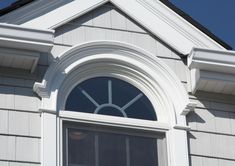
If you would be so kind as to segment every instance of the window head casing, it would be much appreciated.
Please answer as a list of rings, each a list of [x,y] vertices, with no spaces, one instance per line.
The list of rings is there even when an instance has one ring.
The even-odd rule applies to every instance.
[[[176,165],[187,166],[188,164],[187,140],[186,133],[183,129],[186,125],[185,117],[181,113],[189,103],[188,96],[186,91],[177,77],[161,60],[139,48],[128,44],[110,41],[97,41],[95,42],[87,43],[73,47],[73,48],[60,55],[50,67],[47,72],[42,83],[36,83],[34,89],[42,98],[42,103],[41,110],[44,112],[56,113],[64,109],[66,96],[70,90],[80,83],[86,80],[97,77],[110,77],[122,80],[131,84],[140,90],[151,102],[158,118],[158,122],[159,122],[169,125],[170,130],[166,133],[169,147],[169,160],[173,163],[170,163],[171,166]],[[175,126],[181,126],[179,131]],[[182,148],[183,145],[186,148]]]

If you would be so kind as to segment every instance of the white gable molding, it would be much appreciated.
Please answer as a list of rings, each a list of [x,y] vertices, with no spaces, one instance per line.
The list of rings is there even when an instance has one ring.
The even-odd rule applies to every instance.
[[[233,51],[221,51],[205,49],[198,48],[194,48],[188,57],[188,67],[190,68],[191,78],[191,89],[194,94],[197,90],[201,90],[205,91],[218,93],[231,94],[235,95],[235,52]]]
[[[115,5],[140,24],[152,33],[165,42],[174,49],[180,53],[184,55],[189,54],[193,47],[206,48],[217,50],[225,50],[225,48],[213,40],[184,19],[166,6],[161,2],[157,0],[128,0],[128,4],[126,0],[78,0],[76,1],[68,2],[67,4],[49,12],[43,15],[39,15],[39,16],[33,19],[28,19],[25,15],[25,21],[21,24],[34,28],[38,27],[46,29],[54,29],[80,16],[109,1]],[[11,13],[2,18],[2,21],[9,19],[16,19],[12,16],[16,15],[13,13],[11,17]],[[28,11],[28,7],[26,5],[25,9],[28,13],[28,15],[35,14],[33,9],[32,13]],[[49,10],[52,5],[48,5]],[[35,12],[40,13],[37,9]],[[25,10],[21,9],[21,12],[23,12]]]
[[[46,73],[42,82],[40,83],[35,83],[34,90],[42,99],[41,109],[43,117],[42,146],[42,162],[43,166],[55,165],[58,161],[55,154],[59,153],[57,148],[59,140],[55,132],[58,130],[58,125],[56,125],[57,117],[61,115],[59,112],[64,109],[65,101],[70,91],[79,83],[89,78],[101,76],[109,76],[124,80],[132,84],[141,90],[149,99],[152,103],[156,111],[158,122],[154,124],[165,124],[170,127],[164,128],[167,140],[168,162],[170,166],[189,166],[188,156],[187,133],[188,128],[186,125],[186,121],[185,116],[181,113],[186,109],[188,109],[189,99],[188,94],[178,78],[171,69],[155,56],[150,54],[139,48],[129,44],[111,41],[93,41],[95,42],[86,43],[76,46],[61,54],[49,68]],[[48,147],[55,147],[52,149],[48,149]]]

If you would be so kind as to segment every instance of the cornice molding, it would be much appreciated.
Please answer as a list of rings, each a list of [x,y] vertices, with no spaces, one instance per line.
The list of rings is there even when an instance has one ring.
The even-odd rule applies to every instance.
[[[198,48],[194,48],[188,57],[188,66],[190,70],[191,80],[191,90],[194,94],[197,90],[200,90],[218,93],[231,94],[235,95],[235,52],[233,51],[221,51],[206,49]]]
[[[54,30],[45,30],[34,28],[29,28],[24,26],[7,24],[0,23],[0,47],[14,48],[19,49],[24,49],[33,51],[44,52],[49,52],[51,49],[53,45],[54,35]]]
[[[25,17],[24,21],[22,21],[23,17],[22,16],[20,24],[32,27],[39,27],[45,29],[54,29],[96,8],[107,2],[111,2],[115,5],[121,10],[148,30],[156,36],[168,44],[174,49],[180,53],[184,55],[189,54],[193,47],[197,47],[218,50],[225,50],[225,48],[213,40],[184,19],[161,2],[154,0],[128,0],[128,4],[125,0],[89,0],[69,1],[66,3],[62,0],[60,0],[57,5],[64,3],[64,5],[59,7],[55,9],[56,4],[49,3],[48,7],[44,5],[39,9],[34,11],[34,10],[29,11],[29,6],[37,7],[36,2],[24,8],[20,9],[22,13],[26,12],[28,13]],[[12,15],[11,13],[4,17],[0,19],[3,21],[8,19],[12,19],[13,24],[15,19],[15,23],[19,23],[13,16],[18,12],[13,13]],[[39,14],[41,10],[48,11],[47,13]],[[31,14],[35,15],[35,18],[26,17]]]
[[[16,68],[21,69],[28,70],[32,73],[35,69],[37,65],[40,55],[41,52],[49,52],[53,46],[54,34],[54,30],[44,30],[24,27],[24,26],[5,24],[0,24],[0,66],[7,67]]]

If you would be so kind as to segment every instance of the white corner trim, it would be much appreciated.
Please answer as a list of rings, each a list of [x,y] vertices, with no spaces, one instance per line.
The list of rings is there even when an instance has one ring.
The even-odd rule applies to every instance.
[[[193,47],[208,48],[218,50],[225,50],[225,48],[206,35],[173,11],[169,8],[159,1],[149,0],[128,0],[128,5],[125,0],[81,0],[69,2],[63,6],[57,8],[35,18],[27,21],[22,24],[23,25],[35,28],[54,29],[96,8],[109,1],[115,5],[140,24],[180,53],[185,55],[189,54]]]
[[[194,94],[197,90],[200,90],[219,93],[229,94],[232,94],[235,89],[235,77],[234,79],[235,71],[235,51],[220,51],[207,49],[197,48],[193,48],[189,56],[188,57],[188,66],[190,70],[191,80],[191,89]],[[221,86],[223,86],[230,90],[224,91]],[[219,86],[222,90],[217,90]]]
[[[14,48],[19,49],[24,49],[33,51],[44,52],[49,52],[53,45],[54,35],[54,30],[46,30],[34,28],[29,28],[24,26],[7,24],[0,23],[0,47]]]

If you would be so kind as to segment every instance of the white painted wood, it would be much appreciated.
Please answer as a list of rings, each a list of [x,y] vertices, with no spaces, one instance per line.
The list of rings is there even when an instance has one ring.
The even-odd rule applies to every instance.
[[[214,112],[213,110],[199,109],[195,109],[195,113],[198,115],[196,117],[197,121],[197,125],[196,123],[197,129],[197,130],[202,131],[214,132],[218,131],[216,129],[216,122]]]
[[[40,55],[38,52],[31,51],[18,49],[9,47],[7,46],[9,48],[0,48],[0,66],[16,68],[22,69],[29,70],[32,72],[34,71]],[[14,43],[10,44],[12,45],[16,44]],[[1,47],[1,43],[0,45]]]
[[[92,12],[93,16],[93,23],[92,25],[96,27],[112,28],[111,27],[111,18],[112,20],[111,16],[110,7],[106,6],[102,6],[96,9]]]
[[[211,48],[225,50],[224,48],[203,33],[197,29],[159,1],[154,1],[150,0],[146,1],[141,1],[129,0],[127,6],[125,0],[111,0],[116,6],[132,17],[138,22],[148,29],[154,34],[171,45],[175,49],[184,54],[188,54],[193,47],[198,46],[198,47]],[[67,4],[62,7],[56,9],[32,20],[29,20],[22,25],[33,27],[49,28],[53,27],[54,28],[62,25],[72,20],[73,19],[82,15],[105,3],[108,0],[93,0],[87,1],[82,0],[78,1],[74,1]],[[149,20],[153,20],[150,23]],[[48,20],[46,22],[43,20]]]
[[[27,135],[28,137],[29,133],[29,114],[25,112],[9,111],[9,134],[22,135]]]
[[[12,87],[0,86],[0,108],[14,109],[14,88]]]
[[[30,136],[34,136],[41,137],[41,118],[40,114],[30,113],[29,114],[29,134]]]
[[[57,128],[56,123],[57,125],[56,118],[57,118],[56,115],[47,113],[42,113],[42,136],[41,153],[41,157],[42,155],[41,161],[43,165],[44,166],[48,166],[57,165],[57,148],[58,150],[57,143]]]
[[[41,164],[28,163],[20,162],[9,162],[9,165],[7,166],[40,166]]]
[[[146,31],[135,23],[134,21],[130,19],[126,19],[126,30],[129,31],[138,32],[142,33],[146,33]]]
[[[61,7],[56,10],[54,10],[32,20],[28,20],[27,22],[23,23],[23,25],[31,27],[39,26],[41,28],[50,29],[48,28],[56,27],[60,26],[84,14],[107,2],[107,0],[88,0],[90,1],[85,0],[81,0],[79,1],[73,1]],[[45,21],[45,17],[48,17],[47,21]]]
[[[51,56],[54,58],[58,57],[64,52],[70,48],[72,47],[58,45],[54,45],[51,51]],[[52,60],[50,61],[48,62],[51,63],[54,61]]]
[[[227,112],[218,111],[214,111],[215,119],[216,130],[218,133],[222,133],[231,134],[231,127],[229,121],[229,113]]]
[[[0,133],[4,133],[7,134],[8,132],[8,111],[6,110],[0,110]]]
[[[235,113],[229,113],[230,117],[230,122],[231,132],[234,136],[235,134]]]
[[[194,48],[188,57],[188,66],[191,70],[191,80],[192,88],[192,92],[196,93],[194,92],[197,90],[202,90],[211,92],[220,92],[226,94],[231,94],[234,92],[235,88],[235,81],[234,77],[235,71],[235,61],[234,57],[235,53],[234,51],[218,51],[206,49]],[[199,86],[198,82],[201,82],[197,80],[205,80],[207,81],[207,85],[198,87]],[[217,90],[218,84],[221,84],[222,82],[223,87],[219,87],[220,89],[219,91]],[[194,68],[198,70],[198,73],[193,72]]]
[[[203,162],[203,166],[219,166],[218,163],[219,165],[219,160],[215,158],[208,158],[204,157],[202,158]]]
[[[191,135],[190,142],[190,154],[195,155],[199,155],[212,157],[216,158],[235,159],[235,154],[234,150],[235,146],[234,144],[235,138],[234,136],[217,134],[208,133],[200,132],[192,132],[191,130],[192,137]]]
[[[21,49],[32,50],[42,52],[47,52],[51,49],[53,42],[53,36],[54,30],[43,29],[33,28],[29,28],[26,26],[6,24],[1,23],[0,26],[0,46],[3,47]]]
[[[203,163],[203,158],[201,157],[195,156],[191,156],[191,166],[204,166]]]
[[[116,9],[112,9],[110,12],[111,19],[110,17],[111,23],[111,28],[116,29],[127,30],[127,25],[126,23],[128,19],[118,10]]]
[[[40,140],[36,138],[18,137],[16,137],[16,160],[19,161],[37,162],[40,162]]]
[[[93,12],[97,10],[95,8],[94,10],[87,13],[75,19],[70,21],[70,23],[75,24],[80,26],[81,25],[89,26],[93,26]]]
[[[88,42],[100,40],[104,40],[106,35],[105,32],[105,30],[98,28],[89,27],[85,28],[85,41]]]
[[[39,97],[38,99],[34,93],[33,95],[33,91],[31,89],[27,88],[23,88],[15,87],[15,92],[14,90],[15,95],[15,97],[14,95],[15,101],[14,106],[19,110],[25,110],[34,111],[38,111],[39,105],[38,106],[39,102]]]
[[[0,165],[3,166],[9,166],[9,165],[8,161],[0,161]]]
[[[63,39],[62,44],[71,45],[76,45],[85,41],[86,34],[85,33],[85,27],[80,27],[73,25],[69,25],[66,27],[64,27],[64,34],[62,36]],[[59,43],[58,40],[57,42]]]
[[[0,155],[0,159],[5,160],[15,160],[15,137],[11,136],[4,136],[0,135],[0,148],[1,146]]]
[[[183,62],[178,60],[170,59],[161,58],[161,60],[167,64],[178,77],[181,81],[185,81],[186,83],[187,79],[186,72],[186,67],[183,63]]]
[[[181,165],[182,166],[188,166],[187,136],[185,130],[189,130],[186,124],[185,117],[181,115],[181,113],[188,103],[188,97],[186,92],[181,83],[172,71],[160,60],[155,56],[144,51],[132,45],[128,45],[125,43],[120,43],[112,41],[98,41],[96,42],[83,44],[74,47],[59,57],[50,67],[46,74],[42,83],[35,84],[34,89],[42,98],[41,110],[46,117],[43,117],[42,128],[43,164],[48,165],[55,165],[58,161],[56,157],[58,146],[58,136],[56,132],[56,111],[61,111],[64,107],[64,103],[67,95],[71,89],[81,81],[92,77],[101,76],[111,76],[125,80],[142,90],[150,99],[157,111],[158,118],[158,122],[142,122],[141,125],[155,126],[155,129],[160,128],[161,124],[167,124],[171,127],[169,132],[165,131],[167,135],[168,155],[169,155],[168,162],[173,166]],[[87,123],[89,119],[96,124],[102,123],[103,119],[97,122],[98,116],[84,118]],[[67,120],[79,120],[82,116],[74,116],[79,114],[75,112],[75,114],[66,116]],[[127,127],[132,127],[136,123],[140,125],[138,120],[133,120],[132,126]],[[114,125],[120,126],[124,125],[123,124],[120,117],[119,123]],[[111,117],[104,119],[111,125]],[[146,72],[150,76],[146,78]],[[81,64],[86,63],[86,65]],[[161,75],[166,75],[162,77]]]
[[[219,166],[234,166],[235,162],[235,161],[227,160],[219,160]]]
[[[111,116],[103,115],[96,115],[88,113],[75,112],[69,111],[61,111],[60,110],[59,115],[62,118],[69,119],[72,121],[83,122],[95,124],[100,124],[112,126],[117,126],[127,128],[134,128],[147,130],[158,131],[162,131],[169,130],[169,126],[168,124],[155,121],[155,122],[137,119],[127,118],[123,118]]]
[[[147,34],[136,33],[132,33],[131,35],[131,39],[132,37],[131,43],[147,51],[156,56],[157,54],[157,45],[156,40],[149,35]]]

